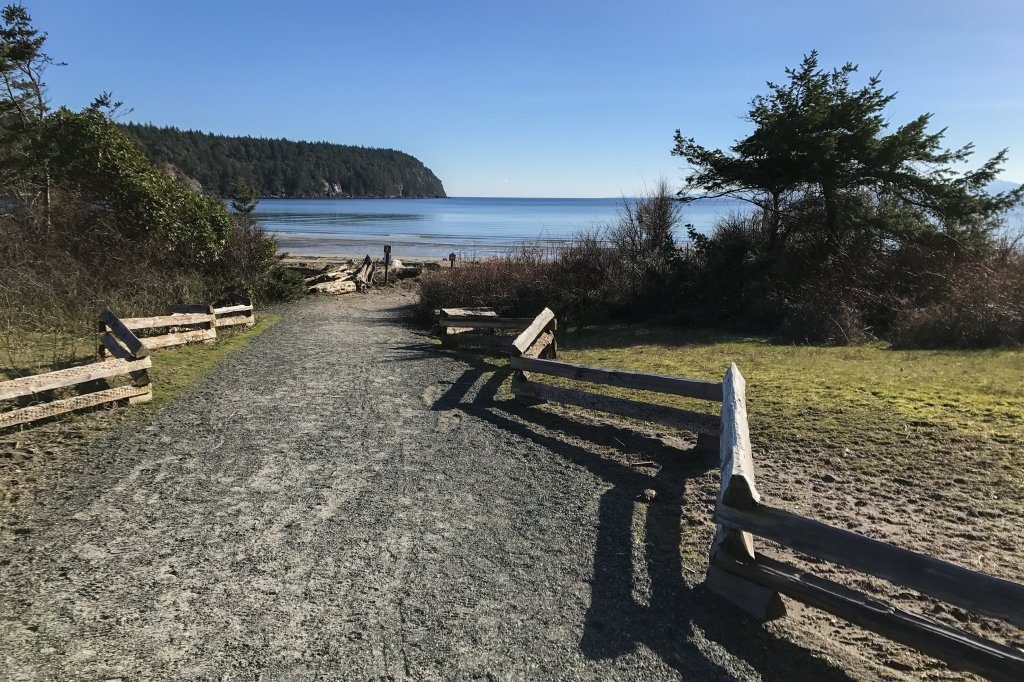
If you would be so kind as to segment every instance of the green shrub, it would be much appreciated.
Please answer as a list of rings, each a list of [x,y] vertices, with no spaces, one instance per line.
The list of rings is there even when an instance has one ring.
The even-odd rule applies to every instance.
[[[275,266],[269,272],[265,282],[265,287],[262,293],[262,301],[267,303],[295,301],[304,297],[307,293],[307,286],[304,279],[300,273],[293,269],[281,266]]]
[[[221,200],[195,193],[151,164],[135,142],[101,111],[91,108],[78,113],[62,108],[43,119],[43,134],[48,143],[47,161],[55,183],[66,192],[109,213],[109,224],[114,225],[126,237],[133,240],[151,240],[166,250],[166,256],[183,263],[211,265],[217,261],[232,231],[232,220]]]

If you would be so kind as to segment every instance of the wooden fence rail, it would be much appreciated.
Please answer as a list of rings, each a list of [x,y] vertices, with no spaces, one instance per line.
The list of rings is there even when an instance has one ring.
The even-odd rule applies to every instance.
[[[249,298],[237,297],[230,303],[215,307],[208,304],[188,304],[171,306],[168,314],[159,316],[124,318],[119,321],[124,327],[132,331],[153,330],[160,330],[160,333],[140,337],[140,342],[150,350],[169,348],[196,342],[210,343],[216,340],[218,328],[240,325],[251,327],[255,325],[254,306]],[[106,320],[100,319],[100,334],[106,333],[110,328]],[[101,357],[108,357],[108,351],[101,345]]]
[[[907,612],[834,582],[819,578],[788,564],[755,554],[754,536],[765,538],[807,555],[870,574],[963,608],[1024,627],[1024,585],[994,577],[761,504],[756,485],[746,412],[745,381],[734,364],[724,377],[720,448],[721,484],[715,517],[719,527],[711,551],[708,587],[759,618],[768,619],[785,615],[779,593],[824,610],[945,661],[953,668],[969,670],[996,680],[1024,680],[1024,652],[969,634],[921,615]]]
[[[160,330],[157,334],[138,337],[142,345],[150,351],[184,345],[197,342],[212,343],[217,339],[217,322],[214,307],[206,304],[172,306],[169,314],[159,316],[124,318],[119,321],[126,328],[133,331],[141,331]],[[110,331],[110,322],[101,316],[98,327],[102,336]],[[101,358],[110,356],[109,349],[101,343],[100,352]]]
[[[244,325],[251,328],[255,323],[254,308],[250,299],[244,297],[237,300],[237,302],[229,305],[225,305],[213,308],[213,313],[215,317],[215,327],[221,327]]]
[[[596,383],[631,389],[663,393],[718,402],[722,401],[722,383],[626,370],[594,367],[525,356],[512,358],[511,366],[516,369],[586,382]]]
[[[720,419],[715,415],[542,383],[531,379],[534,374],[554,376],[578,381],[675,395],[717,402],[722,401],[722,385],[715,382],[655,374],[580,365],[557,360],[557,316],[547,307],[534,318],[501,318],[492,308],[449,308],[435,311],[444,347],[483,348],[510,354],[512,377],[512,392],[520,402],[528,404],[555,402],[698,432],[698,449],[717,450]],[[506,330],[522,330],[514,337],[497,333]]]
[[[112,359],[21,378],[0,382],[0,401],[29,398],[43,402],[0,413],[0,429],[31,422],[68,412],[126,399],[131,404],[146,402],[153,398],[148,371],[151,366],[149,350],[124,322],[115,316],[108,308],[100,313],[106,330],[101,340],[102,346],[112,355]],[[55,390],[66,389],[100,381],[106,381],[125,374],[131,378],[131,385],[103,388],[59,399],[46,395]]]
[[[512,391],[519,401],[528,403],[555,402],[692,431],[698,433],[698,449],[717,448],[719,416],[667,406],[542,383],[531,379],[534,374],[553,376],[584,382],[676,395],[712,401],[721,401],[722,385],[713,382],[663,375],[580,365],[556,360],[557,344],[554,336],[557,325],[555,314],[546,307],[512,343],[510,366],[513,370]]]
[[[553,347],[554,313],[547,309],[536,318],[500,318],[492,308],[447,308],[435,311],[441,333],[442,345],[451,348],[470,348],[483,349],[518,355],[528,350],[530,345],[538,342],[538,337],[548,331],[551,335],[545,347]],[[522,332],[513,337],[502,332],[515,331]],[[533,328],[538,325],[542,331],[535,333]]]

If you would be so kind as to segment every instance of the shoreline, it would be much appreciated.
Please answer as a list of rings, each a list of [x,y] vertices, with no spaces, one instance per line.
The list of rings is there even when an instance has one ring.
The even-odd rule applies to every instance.
[[[369,238],[324,237],[300,236],[268,230],[276,241],[279,252],[285,252],[290,256],[306,258],[362,258],[368,254],[372,257],[382,257],[385,244],[392,246],[392,258],[423,260],[443,259],[446,263],[450,253],[455,253],[458,260],[475,260],[507,254],[523,246],[538,246],[545,249],[553,249],[569,240],[559,239],[521,240],[513,242],[500,242],[493,240],[467,241],[443,240],[431,240],[421,243],[404,236],[389,239],[383,236],[377,239]]]
[[[286,267],[320,269],[350,262],[358,264],[368,255],[375,260],[381,261],[383,257],[382,249],[377,253],[334,253],[300,254],[279,250],[277,254],[281,264]],[[398,254],[392,253],[393,262],[398,261],[405,266],[449,267],[450,263],[446,257],[423,257],[409,256],[403,257]],[[466,263],[478,259],[465,259]]]

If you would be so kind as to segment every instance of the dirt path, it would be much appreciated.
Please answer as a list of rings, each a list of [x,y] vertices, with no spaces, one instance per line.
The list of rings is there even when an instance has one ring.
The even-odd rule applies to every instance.
[[[207,380],[145,421],[133,421],[98,442],[61,481],[48,504],[31,504],[4,526],[0,552],[0,677],[20,679],[197,678],[256,679],[330,678],[665,679],[844,678],[823,659],[748,620],[698,586],[702,576],[686,574],[684,557],[704,553],[679,515],[686,500],[687,482],[714,476],[681,442],[514,406],[497,390],[507,371],[486,362],[442,354],[428,339],[400,320],[411,300],[393,294],[303,303],[286,309],[284,321],[232,356]],[[647,486],[659,490],[658,502],[646,506],[635,499]]]

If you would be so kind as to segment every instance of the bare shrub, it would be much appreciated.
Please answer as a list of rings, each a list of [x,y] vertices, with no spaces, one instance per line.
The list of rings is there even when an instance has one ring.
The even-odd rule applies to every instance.
[[[942,299],[921,307],[910,307],[903,311],[893,330],[893,344],[899,347],[912,348],[1021,346],[1024,342],[1024,254],[1015,250],[1010,253],[1002,253],[980,262],[967,263],[956,270],[950,277],[947,291]]]
[[[680,221],[678,204],[666,181],[661,181],[646,195],[634,200],[624,200],[618,223],[604,229],[580,233],[555,251],[547,251],[539,245],[523,245],[507,255],[425,273],[421,281],[420,315],[425,318],[440,307],[494,306],[503,315],[531,316],[547,305],[555,308],[563,320],[581,323],[611,316],[642,316],[653,310],[663,309],[671,291],[669,282],[674,260],[679,256],[673,233]]]
[[[623,264],[616,251],[602,237],[600,231],[580,232],[575,239],[561,248],[553,265],[552,277],[558,289],[552,296],[552,301],[557,301],[557,310],[564,319],[574,321],[578,324],[607,315],[609,311],[620,307],[627,292],[619,285]]]
[[[555,264],[534,247],[524,246],[506,256],[471,262],[452,268],[445,267],[423,272],[418,310],[421,319],[429,319],[433,310],[448,307],[493,307],[505,316],[534,316],[559,294],[554,279]]]
[[[607,230],[606,239],[619,267],[614,269],[618,277],[618,285],[632,301],[639,301],[650,289],[664,286],[677,250],[674,233],[680,222],[681,212],[680,205],[666,179],[660,179],[652,190],[636,200],[623,199],[619,221]]]

